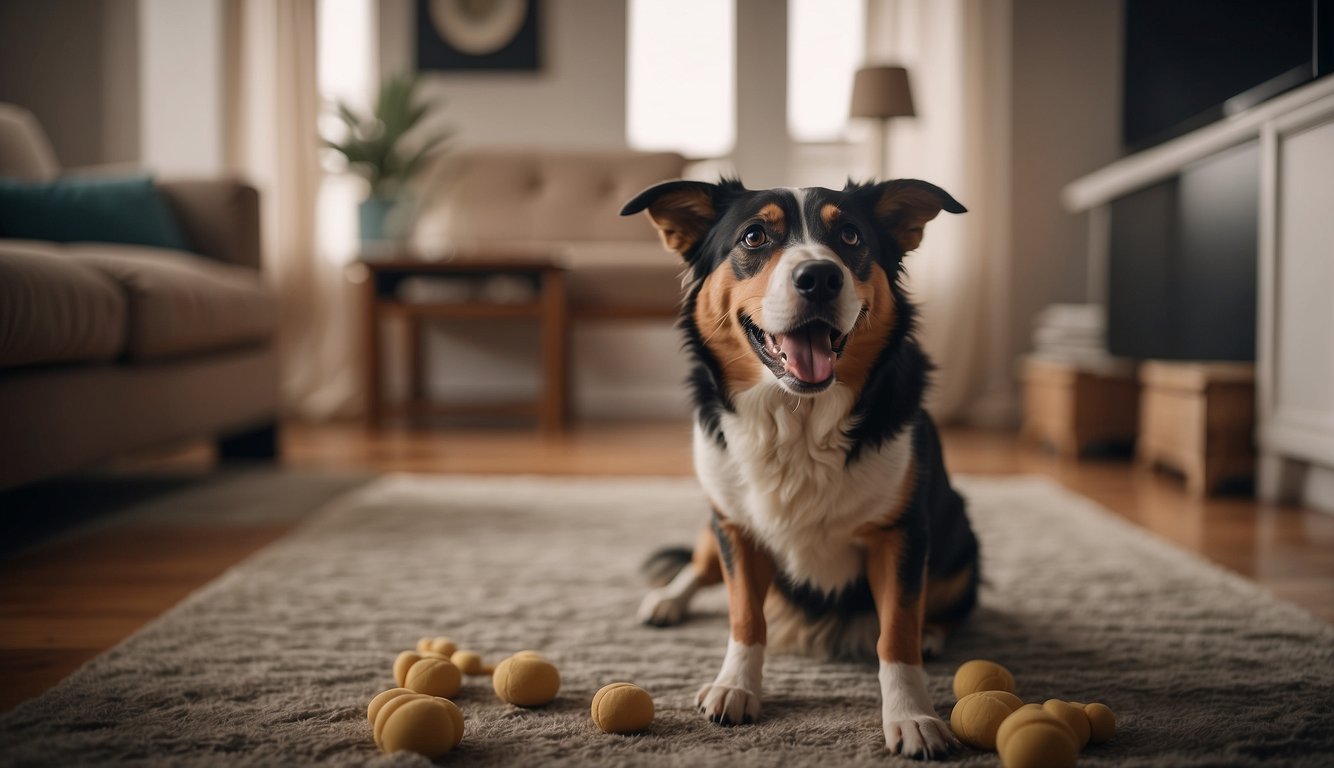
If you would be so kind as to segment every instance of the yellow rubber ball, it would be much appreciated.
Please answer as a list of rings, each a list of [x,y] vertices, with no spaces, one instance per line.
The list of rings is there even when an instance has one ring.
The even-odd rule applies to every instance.
[[[456,643],[450,638],[446,636],[440,636],[432,639],[427,650],[433,651],[448,657],[458,650]]]
[[[451,656],[451,662],[462,671],[465,675],[480,675],[485,674],[485,667],[481,656],[475,652],[464,650],[458,650]]]
[[[653,721],[655,710],[652,698],[647,691],[630,683],[618,682],[604,686],[595,695],[592,701],[591,710],[592,719],[599,729],[607,733],[620,734],[632,734],[646,729]]]
[[[537,707],[550,703],[556,696],[560,687],[560,676],[556,667],[546,660],[535,655],[515,655],[498,664],[493,674],[493,687],[498,697],[504,702],[523,707]]]
[[[1090,741],[1095,744],[1109,741],[1116,733],[1116,719],[1112,710],[1103,704],[1098,703],[1086,704],[1084,710],[1090,725]]]
[[[1007,692],[997,691],[980,691],[961,698],[954,707],[949,720],[951,728],[960,741],[977,749],[994,750],[996,746],[996,734],[1003,721],[1021,705],[1017,697]]]
[[[448,660],[433,658],[422,658],[409,668],[403,686],[419,693],[446,698],[454,696],[461,687],[462,673]]]
[[[368,706],[368,721],[373,725],[378,713],[385,703],[392,699],[402,695],[413,694],[414,692],[406,688],[398,687],[377,694],[371,701]]]
[[[1012,715],[1003,723],[997,737],[998,749],[1002,765],[1006,768],[1072,768],[1076,763],[1078,752],[1075,739],[1068,726],[1041,708],[1030,710],[1025,707]]]
[[[393,674],[396,684],[400,687],[404,687],[409,668],[421,659],[420,655],[413,651],[403,651],[396,658],[393,664]]]
[[[441,698],[420,695],[395,697],[380,710],[376,725],[379,746],[384,752],[411,751],[433,760],[450,751],[462,740],[462,714],[452,702]]]
[[[1090,723],[1083,709],[1063,700],[1049,699],[1043,703],[1043,709],[1066,724],[1073,731],[1077,748],[1082,751],[1089,742],[1090,738]]]
[[[969,694],[987,690],[997,690],[1015,693],[1015,678],[1006,668],[999,664],[988,660],[970,660],[961,665],[956,672],[953,681],[953,688],[956,698],[960,699]]]

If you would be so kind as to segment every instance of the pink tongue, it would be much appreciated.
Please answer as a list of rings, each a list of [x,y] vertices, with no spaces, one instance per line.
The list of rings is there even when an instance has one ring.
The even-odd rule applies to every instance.
[[[804,383],[817,384],[828,380],[832,374],[835,357],[828,328],[820,324],[814,324],[790,334],[782,334],[776,337],[776,342],[786,356],[785,370]]]

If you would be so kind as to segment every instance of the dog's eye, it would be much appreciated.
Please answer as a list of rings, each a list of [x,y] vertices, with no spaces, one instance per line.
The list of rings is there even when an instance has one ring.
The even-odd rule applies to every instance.
[[[855,247],[861,244],[861,237],[860,233],[856,227],[852,225],[844,225],[840,231],[840,239],[846,245]]]
[[[742,243],[748,248],[758,248],[768,243],[768,237],[766,232],[761,225],[753,225],[743,232]]]

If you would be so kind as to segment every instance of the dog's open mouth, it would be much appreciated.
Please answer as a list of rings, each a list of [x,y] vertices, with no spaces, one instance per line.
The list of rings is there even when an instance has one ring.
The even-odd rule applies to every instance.
[[[762,362],[778,377],[785,380],[794,389],[805,392],[819,392],[831,385],[834,377],[834,365],[846,346],[849,334],[842,334],[830,324],[822,320],[813,320],[783,333],[769,334],[743,314],[741,322]]]

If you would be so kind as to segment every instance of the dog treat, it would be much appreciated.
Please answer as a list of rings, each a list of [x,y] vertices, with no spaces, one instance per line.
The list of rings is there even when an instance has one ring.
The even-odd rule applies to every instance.
[[[413,694],[415,693],[408,688],[397,687],[378,694],[372,699],[368,707],[368,721],[373,725],[380,708],[391,699],[395,698],[402,695]]]
[[[446,659],[430,658],[422,658],[407,669],[406,676],[403,686],[419,693],[446,698],[454,696],[461,687],[462,675],[459,669]]]
[[[451,656],[450,661],[466,675],[480,675],[487,674],[486,669],[481,656],[475,652],[464,650],[458,650]]]
[[[533,650],[523,650],[512,655],[511,658],[530,657],[546,661],[546,659],[543,655]]]
[[[405,687],[405,683],[408,669],[422,658],[417,652],[411,651],[403,651],[396,658],[393,665],[393,675],[396,682],[399,687]]]
[[[463,733],[463,715],[457,706],[447,699],[418,694],[407,694],[391,698],[379,709],[374,728],[376,743],[384,752],[411,751],[433,760],[452,749],[461,741]]]
[[[594,722],[603,732],[615,734],[630,734],[644,730],[652,723],[655,712],[653,700],[647,691],[630,683],[620,682],[606,685],[597,692],[592,700],[591,713]]]
[[[1076,741],[1077,748],[1082,751],[1090,740],[1090,722],[1083,708],[1058,699],[1049,699],[1043,703],[1044,710],[1061,720],[1073,731]]]
[[[1087,717],[1090,727],[1090,741],[1096,744],[1108,741],[1116,734],[1116,719],[1112,710],[1103,704],[1097,703],[1084,705],[1084,712]]]
[[[1004,691],[980,691],[965,696],[958,701],[952,711],[949,721],[951,728],[960,741],[975,748],[989,750],[996,750],[996,734],[1003,721],[1023,704],[1015,695]]]
[[[997,746],[1002,764],[1006,768],[1070,768],[1074,766],[1079,752],[1074,734],[1066,724],[1039,705],[1026,705],[1005,719],[997,733]]]
[[[560,685],[560,675],[555,666],[545,659],[532,652],[523,652],[501,662],[496,666],[493,676],[493,687],[498,697],[504,702],[523,707],[537,707],[550,703],[557,695]]]
[[[1006,668],[994,662],[986,660],[970,660],[961,665],[956,672],[953,681],[953,688],[956,698],[960,699],[969,694],[987,690],[997,690],[1015,693],[1015,678]]]

